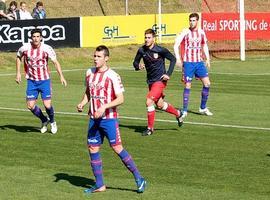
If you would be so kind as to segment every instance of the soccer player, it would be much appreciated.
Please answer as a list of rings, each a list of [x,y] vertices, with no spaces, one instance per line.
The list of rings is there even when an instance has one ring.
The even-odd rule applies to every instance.
[[[94,63],[95,67],[88,69],[86,73],[85,84],[86,82],[86,88],[81,101],[77,106],[78,112],[82,112],[85,105],[90,102],[89,114],[90,116],[88,131],[88,140],[87,140],[92,170],[96,180],[96,184],[90,188],[85,190],[86,193],[102,192],[106,190],[106,187],[103,180],[102,163],[101,157],[99,152],[105,136],[107,138],[111,147],[115,153],[119,156],[123,163],[134,176],[137,186],[137,192],[140,193],[144,192],[146,184],[145,179],[140,174],[132,158],[122,145],[118,122],[118,116],[117,107],[124,102],[124,95],[123,97],[124,88],[122,84],[120,76],[107,65],[107,61],[109,60],[109,51],[107,47],[103,45],[97,47],[94,53]]]
[[[57,60],[55,52],[51,46],[42,43],[42,29],[33,29],[31,32],[31,43],[26,44],[21,47],[17,52],[16,65],[16,81],[19,85],[21,82],[21,75],[20,68],[22,59],[23,57],[24,64],[25,76],[27,80],[26,99],[28,109],[37,117],[41,120],[41,133],[45,133],[47,130],[47,126],[50,122],[51,128],[51,133],[54,134],[57,132],[57,125],[54,119],[54,111],[51,100],[52,95],[51,88],[51,83],[48,65],[48,59],[51,59],[60,77],[61,82],[64,86],[68,85],[63,75],[60,64]],[[38,97],[39,93],[40,93],[45,108],[49,118],[43,114],[40,108],[36,104]]]
[[[155,44],[155,31],[151,29],[147,29],[145,32],[145,45],[139,48],[136,55],[134,60],[133,65],[136,71],[146,69],[147,75],[147,82],[149,89],[146,99],[147,115],[148,121],[147,130],[143,131],[142,136],[147,136],[153,134],[154,129],[155,113],[155,104],[157,108],[174,115],[176,117],[179,127],[182,126],[183,121],[182,118],[182,114],[181,110],[177,110],[170,104],[164,101],[164,95],[163,91],[166,87],[168,81],[173,71],[176,60],[173,54],[167,49],[163,47],[159,46]],[[169,68],[166,72],[165,63],[165,59],[168,59],[170,62]],[[142,57],[144,63],[140,63]]]
[[[206,106],[209,94],[210,82],[207,68],[211,69],[210,68],[210,60],[208,47],[207,43],[207,39],[204,31],[198,28],[199,15],[197,13],[193,13],[189,15],[189,29],[184,29],[177,37],[174,46],[174,50],[176,57],[177,61],[176,65],[182,68],[182,81],[184,82],[185,86],[183,93],[183,118],[187,116],[189,99],[192,80],[194,76],[202,81],[203,86],[201,94],[201,104],[199,110],[200,113],[209,116],[213,115]],[[205,65],[203,61],[203,56],[206,58]]]

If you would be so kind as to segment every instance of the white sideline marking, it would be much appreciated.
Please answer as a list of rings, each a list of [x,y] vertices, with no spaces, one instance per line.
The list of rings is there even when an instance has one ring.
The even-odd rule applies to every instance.
[[[192,122],[184,121],[185,125],[186,124],[198,125],[207,126],[221,127],[230,128],[247,129],[260,130],[270,131],[270,128],[258,127],[251,126],[233,125],[220,124],[208,123],[196,122]],[[58,111],[60,112],[54,112],[57,114],[68,115],[87,116],[87,114],[83,113],[66,112],[62,112]],[[13,108],[0,107],[0,111],[1,110],[18,111],[29,112],[27,109]],[[134,120],[147,121],[147,119],[146,118],[132,117],[124,116],[120,116],[120,119],[129,119]],[[176,123],[176,121],[174,120],[170,120],[156,119],[156,121],[163,122]]]
[[[227,75],[245,76],[266,76],[270,75],[270,73],[258,73],[254,74],[248,73],[238,73],[216,72],[209,72],[210,74]],[[117,70],[115,71],[120,70],[134,71],[133,67],[131,66],[129,67],[112,67],[112,69]],[[77,69],[61,70],[64,72],[70,72],[83,71],[87,72],[86,71],[89,67],[87,69],[87,67],[84,69]],[[13,73],[5,73],[1,74],[0,72],[0,77],[3,76],[1,77],[8,76],[14,76],[17,74]],[[174,71],[181,71],[178,69],[174,69]],[[51,71],[51,73],[55,73],[58,71]]]

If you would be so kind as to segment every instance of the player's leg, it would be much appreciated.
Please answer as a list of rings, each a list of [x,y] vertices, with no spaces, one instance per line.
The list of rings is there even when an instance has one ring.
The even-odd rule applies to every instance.
[[[116,154],[119,156],[123,163],[126,167],[133,175],[137,185],[137,192],[142,193],[145,189],[146,183],[145,179],[141,176],[137,167],[136,166],[134,161],[131,156],[123,147],[121,142],[121,138],[119,128],[118,120],[116,119],[111,119],[102,122],[101,127],[102,131],[108,139],[110,145]]]
[[[210,80],[209,78],[207,69],[204,63],[202,62],[198,63],[198,64],[195,76],[199,78],[200,78],[201,81],[203,85],[201,93],[201,102],[199,110],[200,113],[209,116],[213,115],[206,106],[209,94],[210,86]]]
[[[155,110],[155,101],[157,101],[160,97],[162,93],[157,89],[159,84],[162,82],[156,82],[150,85],[149,86],[149,91],[147,95],[146,101],[147,113],[147,120],[148,118],[147,125],[147,129],[143,131],[142,136],[147,136],[152,134],[154,129],[155,115],[156,111]]]
[[[194,63],[186,62],[184,62],[183,66],[184,70],[183,75],[185,87],[183,93],[183,110],[182,108],[183,113],[183,117],[184,119],[187,115],[189,102],[191,86],[192,85],[191,83],[195,72],[195,68]]]
[[[99,125],[100,121],[96,121],[91,119],[89,122],[88,132],[87,141],[89,153],[90,160],[90,164],[92,169],[93,174],[95,177],[95,181],[96,181],[95,185],[83,191],[86,193],[88,193],[101,192],[106,190],[106,187],[103,180],[102,162],[101,157],[99,152],[100,148],[101,143],[102,145],[103,138],[100,134],[99,129]]]
[[[45,133],[47,130],[48,119],[47,118],[42,112],[40,108],[36,105],[36,101],[38,97],[38,89],[36,85],[36,82],[31,80],[27,80],[26,98],[26,101],[27,107],[34,115],[40,119],[42,124],[41,127],[41,133]]]
[[[57,133],[57,129],[58,130],[56,122],[54,118],[54,109],[52,105],[51,96],[52,98],[52,92],[51,81],[49,80],[45,80],[45,82],[44,80],[40,86],[41,96],[41,97],[43,101],[44,106],[47,114],[48,114],[50,123],[51,125],[51,133],[53,134]]]
[[[179,127],[181,127],[183,123],[182,115],[182,111],[175,108],[170,104],[164,101],[163,97],[161,97],[156,103],[156,104],[159,109],[171,114],[172,114],[176,117],[178,124]]]
[[[142,135],[144,136],[151,135],[153,132],[154,128],[155,116],[156,112],[155,109],[154,102],[151,98],[147,98],[146,100],[147,114],[147,129],[144,131],[143,131]]]

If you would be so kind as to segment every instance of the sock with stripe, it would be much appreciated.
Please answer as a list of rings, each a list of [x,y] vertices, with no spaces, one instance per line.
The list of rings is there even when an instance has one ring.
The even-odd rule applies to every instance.
[[[40,119],[42,123],[46,122],[47,121],[47,117],[45,116],[44,115],[41,110],[36,104],[35,107],[31,110],[30,110],[34,115]]]
[[[164,102],[164,106],[163,106],[162,110],[168,113],[175,115],[177,117],[181,116],[180,115],[180,114],[179,110],[175,109],[172,105],[166,102]]]
[[[190,89],[186,88],[185,88],[183,92],[183,111],[186,111],[187,113],[188,109],[189,99],[190,93]]]
[[[48,114],[50,121],[50,123],[53,123],[54,121],[54,110],[52,106],[50,108],[46,108],[45,106],[46,112]]]
[[[132,158],[129,154],[124,148],[118,155],[121,159],[124,164],[133,175],[136,181],[137,180],[141,178],[141,176]]]
[[[201,103],[200,107],[201,109],[205,109],[206,108],[206,104],[208,99],[209,93],[209,89],[211,88],[207,87],[204,86],[202,89],[201,96]]]
[[[91,163],[92,170],[93,172],[94,177],[95,175],[96,184],[97,188],[102,187],[104,184],[103,179],[102,162],[100,155],[100,153],[98,152],[96,153],[90,153]]]
[[[148,129],[149,129],[153,130],[154,126],[155,116],[155,108],[153,104],[152,106],[148,106],[147,109],[147,114],[148,122],[147,126],[148,124]]]

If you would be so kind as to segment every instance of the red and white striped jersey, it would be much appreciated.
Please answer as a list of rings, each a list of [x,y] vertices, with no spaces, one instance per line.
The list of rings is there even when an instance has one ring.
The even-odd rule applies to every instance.
[[[41,43],[40,47],[36,48],[32,48],[34,47],[29,43],[24,45],[17,51],[17,56],[21,58],[24,57],[24,67],[25,75],[26,79],[34,80],[35,81],[46,80],[50,78],[49,73],[48,63],[48,59],[49,57],[52,61],[56,60],[56,54],[52,47],[46,44],[42,43]]]
[[[177,37],[175,41],[175,49],[176,57],[179,60],[181,55],[181,59],[184,62],[199,62],[203,61],[203,55],[204,57],[203,50],[203,46],[208,44],[207,43],[207,39],[205,33],[202,29],[193,30],[193,31],[189,29],[184,29]],[[181,54],[180,56],[179,53],[180,50]]]
[[[90,99],[90,103],[89,114],[92,119],[94,115],[94,114],[97,110],[99,108],[103,105],[109,103],[115,99],[116,99],[116,95],[124,92],[124,88],[120,77],[116,72],[109,68],[106,71],[102,72],[97,72],[95,67],[87,70],[86,75],[86,92],[88,96],[89,94]],[[101,118],[105,119],[118,118],[118,114],[117,109],[116,107],[112,107],[114,108],[106,109],[103,117]]]

